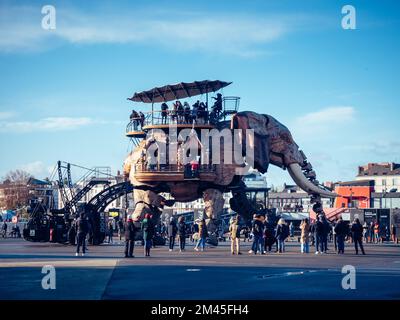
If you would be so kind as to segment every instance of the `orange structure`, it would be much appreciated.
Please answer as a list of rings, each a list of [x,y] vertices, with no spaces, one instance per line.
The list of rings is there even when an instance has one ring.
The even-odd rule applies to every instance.
[[[335,200],[335,208],[370,208],[371,198],[371,193],[374,192],[374,181],[370,180],[365,181],[355,181],[339,183],[335,188],[335,192],[339,195]]]

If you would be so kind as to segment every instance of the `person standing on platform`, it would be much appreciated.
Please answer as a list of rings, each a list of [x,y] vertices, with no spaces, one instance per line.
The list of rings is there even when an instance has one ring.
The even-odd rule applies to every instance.
[[[133,258],[134,245],[135,239],[136,230],[135,226],[131,217],[128,217],[124,227],[125,231],[125,258]]]
[[[168,106],[165,102],[161,104],[161,112],[162,120],[162,124],[167,124],[168,110]]]

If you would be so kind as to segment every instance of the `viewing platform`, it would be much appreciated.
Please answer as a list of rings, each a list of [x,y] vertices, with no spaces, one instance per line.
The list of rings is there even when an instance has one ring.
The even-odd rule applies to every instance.
[[[151,166],[144,164],[137,164],[135,167],[135,173],[134,175],[137,180],[141,182],[152,182],[156,181],[169,182],[178,182],[194,180],[199,180],[204,181],[211,182],[215,181],[216,177],[216,171],[215,165],[199,165],[197,170],[192,170],[192,166],[190,164],[184,165],[161,165],[159,164]]]
[[[216,93],[213,103],[209,103],[209,93],[218,91],[232,83],[218,80],[204,80],[187,83],[180,83],[158,87],[137,93],[127,100],[151,104],[151,111],[146,112],[133,110],[130,116],[130,121],[126,128],[126,136],[130,138],[145,138],[147,132],[154,129],[160,129],[167,132],[172,124],[178,129],[183,129],[187,128],[196,129],[214,129],[219,122],[227,120],[229,116],[237,113],[239,107],[240,97],[232,96],[224,96],[220,93]],[[201,96],[196,102],[187,99],[195,96]]]
[[[202,129],[214,129],[218,123],[222,121],[226,121],[228,117],[236,113],[239,107],[240,97],[222,97],[222,109],[219,113],[214,110],[210,111],[208,109],[207,104],[204,104],[205,108],[204,110],[197,110],[194,112],[192,108],[186,111],[182,109],[181,113],[177,110],[155,110],[147,112],[142,112],[142,116],[131,116],[128,124],[126,128],[126,136],[134,138],[144,138],[147,132],[153,129],[160,129],[165,131],[169,130],[170,126],[174,126],[178,129],[192,128],[201,130]]]

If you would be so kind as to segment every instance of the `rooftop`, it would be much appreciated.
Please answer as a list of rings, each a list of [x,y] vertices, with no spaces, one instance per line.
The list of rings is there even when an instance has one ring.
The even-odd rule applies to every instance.
[[[385,163],[368,163],[367,165],[359,166],[358,169],[358,173],[357,177],[368,176],[372,176],[393,175],[400,175],[400,164],[387,162],[383,162]]]

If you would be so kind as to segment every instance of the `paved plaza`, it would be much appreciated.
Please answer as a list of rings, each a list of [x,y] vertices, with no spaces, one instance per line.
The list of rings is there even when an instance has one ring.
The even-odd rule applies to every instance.
[[[366,245],[367,256],[355,255],[353,247],[349,243],[345,256],[337,255],[332,252],[321,256],[313,254],[303,255],[299,253],[299,243],[288,243],[285,254],[248,255],[249,242],[242,246],[244,255],[238,256],[231,256],[228,243],[223,243],[217,247],[209,248],[204,252],[195,252],[190,243],[186,252],[169,252],[167,246],[159,247],[152,250],[152,257],[148,258],[143,257],[143,246],[135,246],[135,259],[123,259],[123,246],[117,242],[111,245],[90,246],[88,255],[84,257],[74,257],[74,247],[68,245],[27,242],[21,239],[0,239],[0,299],[178,299],[260,299],[264,300],[277,299],[400,299],[400,246],[391,244]],[[44,265],[53,265],[56,271],[56,290],[43,290],[41,283],[44,276],[41,272]],[[344,265],[353,265],[356,271],[356,289],[344,290],[341,285],[344,275],[341,271]]]

